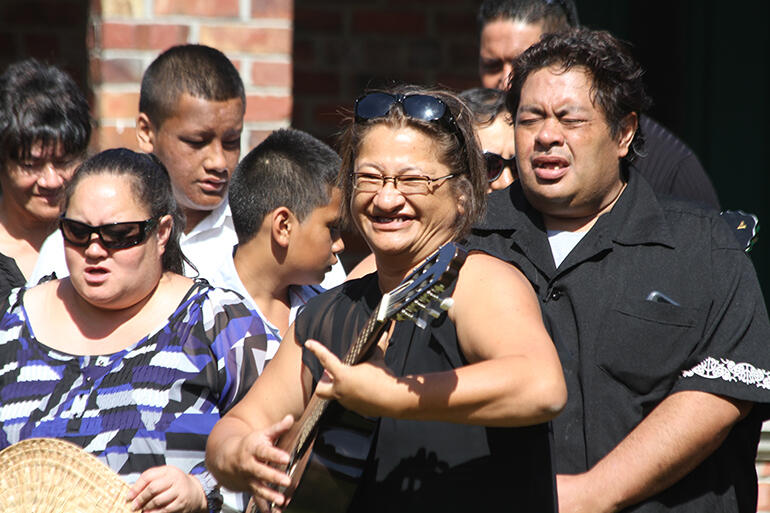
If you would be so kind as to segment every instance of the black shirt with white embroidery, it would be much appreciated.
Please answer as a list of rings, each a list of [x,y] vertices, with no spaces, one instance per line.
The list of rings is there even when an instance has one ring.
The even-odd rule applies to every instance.
[[[695,390],[755,403],[749,415],[734,426],[725,442],[690,474],[665,491],[625,511],[644,512],[756,512],[757,482],[754,461],[762,420],[766,418],[770,399],[770,327],[767,311],[752,264],[725,223],[714,211],[698,209],[686,203],[658,200],[647,182],[631,171],[628,185],[610,212],[603,215],[556,269],[540,214],[526,202],[518,183],[491,196],[487,217],[470,238],[469,245],[513,263],[528,277],[541,301],[544,316],[562,362],[569,395],[566,409],[553,421],[555,465],[558,473],[578,473],[588,470],[623,440],[663,399],[678,391]]]

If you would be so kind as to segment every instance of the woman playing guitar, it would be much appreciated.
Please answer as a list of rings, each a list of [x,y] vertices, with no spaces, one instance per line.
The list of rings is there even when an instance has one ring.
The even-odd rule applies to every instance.
[[[355,115],[343,137],[340,180],[346,217],[356,225],[375,255],[378,272],[347,283],[311,301],[289,331],[276,356],[244,399],[216,424],[207,445],[207,466],[224,487],[252,492],[259,510],[308,511],[292,502],[293,482],[285,470],[291,455],[277,445],[314,398],[335,400],[343,409],[376,419],[371,450],[366,450],[363,474],[350,505],[331,504],[322,486],[310,511],[420,511],[554,511],[554,494],[546,423],[560,411],[566,400],[565,384],[556,352],[543,325],[537,299],[525,277],[513,267],[486,254],[471,251],[459,271],[453,293],[453,305],[423,330],[409,323],[394,323],[362,363],[348,364],[341,361],[385,291],[392,291],[422,262],[444,244],[460,240],[484,211],[486,172],[468,109],[454,95],[443,91],[401,87],[395,90],[371,92],[356,100]],[[334,443],[333,437],[326,437],[322,444]],[[336,451],[344,459],[345,447]]]

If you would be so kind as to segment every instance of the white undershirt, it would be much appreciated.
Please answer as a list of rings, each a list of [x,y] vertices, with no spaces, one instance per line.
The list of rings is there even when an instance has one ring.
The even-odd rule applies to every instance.
[[[554,230],[547,230],[548,239],[552,252],[556,268],[560,266],[563,261],[584,236],[587,232],[577,232]]]

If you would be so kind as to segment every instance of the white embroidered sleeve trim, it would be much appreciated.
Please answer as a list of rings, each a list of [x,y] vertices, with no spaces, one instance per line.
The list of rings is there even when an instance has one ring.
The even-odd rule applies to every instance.
[[[695,375],[705,378],[712,379],[720,379],[730,382],[736,382],[736,381],[766,389],[770,389],[770,371],[758,368],[748,363],[743,362],[737,363],[731,360],[724,358],[718,360],[712,357],[708,357],[689,370],[682,371],[683,377],[692,377]]]

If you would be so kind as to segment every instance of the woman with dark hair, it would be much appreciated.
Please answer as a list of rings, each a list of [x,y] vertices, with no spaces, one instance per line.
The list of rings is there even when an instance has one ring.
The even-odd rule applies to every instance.
[[[484,88],[472,88],[464,91],[458,95],[466,104],[473,114],[474,118],[474,127],[483,151],[486,167],[488,183],[488,192],[507,188],[517,177],[515,158],[515,147],[513,123],[512,117],[505,104],[505,92],[496,89]]]
[[[32,58],[11,65],[0,77],[0,214],[0,298],[4,298],[11,288],[22,285],[31,278],[44,240],[54,231],[61,209],[64,187],[86,151],[91,133],[91,122],[88,103],[75,83],[67,74],[55,67],[42,64]]]
[[[444,244],[461,240],[484,210],[487,182],[482,157],[473,133],[471,114],[457,97],[445,91],[405,87],[366,94],[356,101],[355,116],[343,135],[342,165],[339,177],[346,217],[354,223],[376,256],[377,272],[349,282],[311,300],[290,329],[274,360],[244,399],[215,426],[208,443],[207,463],[224,486],[251,492],[262,510],[285,506],[289,476],[274,467],[289,462],[289,454],[274,445],[302,413],[314,391],[322,399],[334,399],[345,409],[378,419],[375,438],[349,512],[407,511],[554,511],[553,475],[550,466],[547,423],[565,404],[565,386],[557,355],[542,323],[539,306],[529,283],[516,269],[484,253],[470,252],[459,272],[453,293],[454,305],[421,330],[408,323],[394,323],[392,332],[380,339],[372,358],[351,366],[340,362],[385,292],[393,289],[420,263]],[[318,510],[330,511],[332,504],[319,504]]]
[[[70,276],[28,289],[15,289],[9,296],[10,306],[0,320],[0,396],[3,402],[0,423],[0,448],[30,437],[54,437],[69,440],[99,457],[133,485],[134,506],[149,511],[183,512],[214,511],[221,505],[221,496],[203,461],[206,438],[215,421],[245,393],[264,364],[265,334],[260,320],[249,311],[236,294],[181,276],[183,256],[179,248],[180,216],[166,171],[153,157],[121,148],[94,155],[80,166],[65,191],[64,212],[60,224]]]

